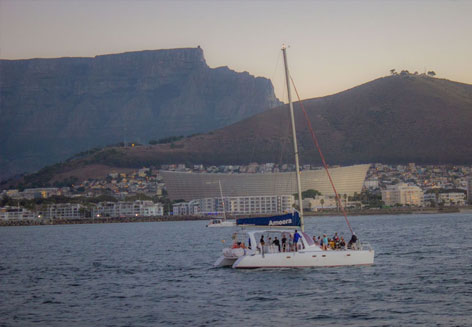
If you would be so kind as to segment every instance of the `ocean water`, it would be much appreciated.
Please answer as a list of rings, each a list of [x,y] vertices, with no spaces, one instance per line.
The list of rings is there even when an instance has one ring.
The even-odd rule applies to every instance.
[[[206,228],[204,221],[151,223],[14,227],[0,228],[0,326],[299,326],[472,326],[472,214],[445,214],[436,215],[362,216],[349,218],[361,241],[369,241],[376,251],[375,265],[366,267],[234,270],[230,268],[213,268],[212,264],[221,253],[223,239],[230,240],[231,228]],[[348,233],[343,217],[306,218],[306,231],[310,234]]]

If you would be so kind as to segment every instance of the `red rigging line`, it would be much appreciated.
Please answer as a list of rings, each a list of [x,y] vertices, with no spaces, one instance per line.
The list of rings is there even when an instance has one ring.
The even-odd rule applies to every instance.
[[[331,176],[329,172],[328,166],[325,160],[324,156],[322,152],[316,135],[313,129],[303,103],[300,98],[299,94],[292,77],[290,76],[291,81],[297,96],[298,100],[303,112],[314,143],[319,153],[322,160],[323,165],[329,179],[331,185],[336,197],[336,200],[343,214],[347,224],[352,234],[354,234],[350,224],[345,210],[343,205],[342,205],[340,197],[336,189]]]

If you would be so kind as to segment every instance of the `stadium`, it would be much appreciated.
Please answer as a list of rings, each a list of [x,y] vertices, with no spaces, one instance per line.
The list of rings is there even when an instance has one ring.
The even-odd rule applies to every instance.
[[[161,171],[160,173],[166,186],[169,198],[173,200],[182,199],[186,201],[196,199],[220,197],[219,182],[221,183],[223,197],[279,195],[288,195],[297,193],[295,172],[239,174],[213,173],[201,173],[166,171]],[[333,168],[329,169],[332,179],[339,194],[353,195],[355,192],[360,193],[370,164],[363,164],[344,167]],[[301,183],[302,191],[313,189],[318,191],[325,195],[334,195],[330,182],[324,169],[318,170],[307,170],[301,172]]]

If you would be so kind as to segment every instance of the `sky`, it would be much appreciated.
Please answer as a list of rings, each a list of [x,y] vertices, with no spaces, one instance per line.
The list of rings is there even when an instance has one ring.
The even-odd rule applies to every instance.
[[[289,45],[288,54],[290,71],[302,99],[330,95],[389,74],[390,69],[424,72],[434,70],[439,78],[445,78],[465,83],[472,83],[472,1],[274,1],[221,1],[79,0],[0,0],[0,59],[51,58],[69,56],[91,57],[96,55],[144,50],[202,46],[209,67],[227,66],[234,70],[272,79],[277,97],[286,102],[286,96],[280,47],[284,44]]]

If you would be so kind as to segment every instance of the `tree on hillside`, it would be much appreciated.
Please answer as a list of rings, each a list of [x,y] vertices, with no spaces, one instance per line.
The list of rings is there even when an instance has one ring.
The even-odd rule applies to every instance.
[[[391,75],[396,75],[397,73],[396,74],[396,69],[391,69],[390,71]]]
[[[433,71],[428,71],[427,74],[428,76],[433,77],[437,74]]]

